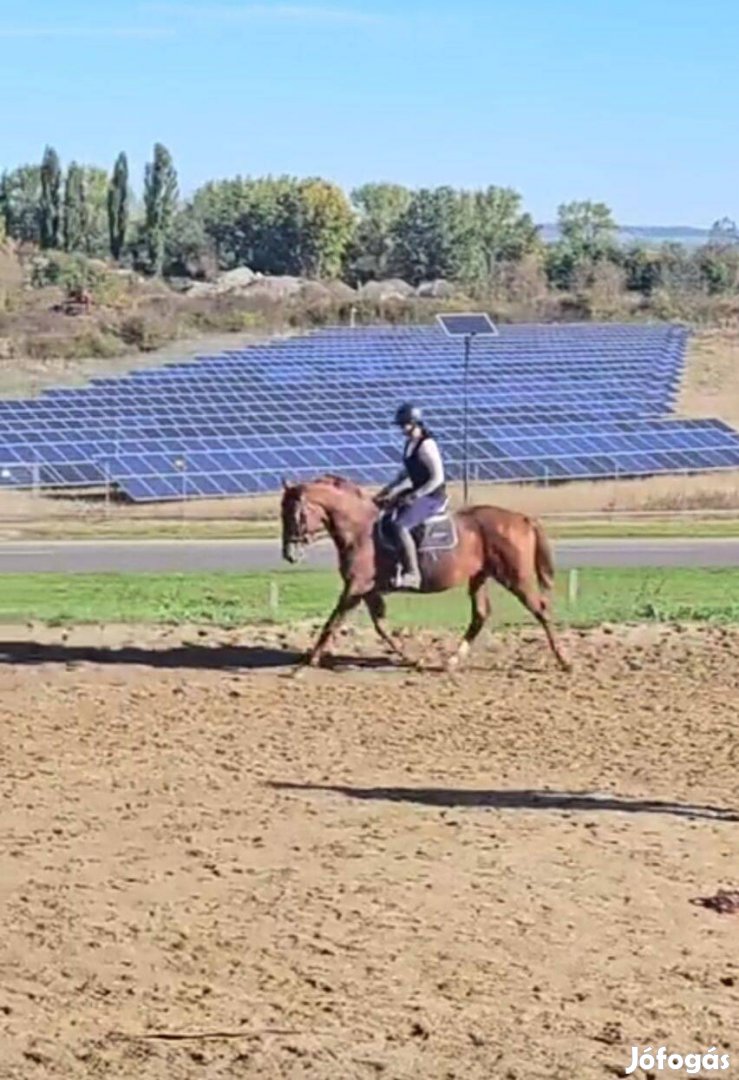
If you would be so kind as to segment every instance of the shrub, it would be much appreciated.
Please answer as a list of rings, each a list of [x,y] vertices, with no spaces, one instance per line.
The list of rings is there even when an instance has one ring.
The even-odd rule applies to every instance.
[[[66,360],[90,358],[110,359],[121,354],[121,342],[116,336],[103,330],[88,330],[72,337],[59,334],[28,335],[21,344],[21,354],[37,360],[60,359]]]
[[[160,315],[150,312],[133,314],[125,317],[119,324],[117,328],[118,335],[125,344],[136,347],[142,351],[152,351],[159,348],[178,337],[178,326],[176,318],[167,313]]]
[[[80,255],[66,255],[62,253],[54,253],[53,255],[41,257],[33,260],[31,271],[31,283],[34,288],[41,288],[52,285],[61,287],[67,291],[83,288],[93,291],[100,286],[106,275],[105,270],[97,264]]]

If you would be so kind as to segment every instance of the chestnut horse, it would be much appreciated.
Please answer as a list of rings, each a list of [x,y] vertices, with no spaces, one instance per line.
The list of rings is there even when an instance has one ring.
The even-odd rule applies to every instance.
[[[486,583],[492,578],[516,596],[544,628],[551,649],[564,671],[572,668],[558,645],[550,624],[547,593],[552,589],[554,570],[550,547],[540,525],[523,514],[484,504],[467,508],[453,514],[458,539],[455,548],[429,553],[421,552],[419,558],[423,593],[439,592],[467,584],[471,605],[471,620],[457,652],[447,661],[447,669],[454,669],[467,654],[491,612]],[[298,563],[306,546],[325,530],[337,549],[340,573],[345,587],[304,663],[312,667],[319,663],[331,639],[349,612],[364,602],[379,636],[395,653],[410,662],[386,625],[384,594],[396,590],[392,584],[397,556],[375,540],[375,526],[381,511],[371,497],[352,481],[328,474],[309,482],[293,484],[284,481],[281,507],[283,559]]]

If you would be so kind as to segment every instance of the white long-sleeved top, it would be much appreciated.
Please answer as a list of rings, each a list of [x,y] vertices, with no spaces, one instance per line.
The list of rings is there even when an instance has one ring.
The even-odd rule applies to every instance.
[[[429,479],[415,493],[417,498],[428,494],[444,484],[445,478],[443,463],[437,442],[428,436],[422,443],[418,452],[420,458],[429,470]],[[389,488],[388,493],[393,496],[409,489],[413,486],[405,464]],[[404,456],[407,458],[413,454],[420,440],[416,439],[409,442]]]

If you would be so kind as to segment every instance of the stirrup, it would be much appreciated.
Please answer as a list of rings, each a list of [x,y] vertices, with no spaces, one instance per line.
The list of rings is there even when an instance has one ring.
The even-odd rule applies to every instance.
[[[421,573],[411,572],[405,572],[401,571],[396,575],[395,582],[395,587],[399,589],[420,590],[422,582]]]

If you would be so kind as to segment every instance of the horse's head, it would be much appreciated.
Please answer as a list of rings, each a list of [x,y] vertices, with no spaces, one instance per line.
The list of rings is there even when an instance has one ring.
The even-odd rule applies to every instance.
[[[283,481],[283,493],[281,505],[282,547],[283,558],[290,563],[297,563],[303,558],[306,547],[321,530],[324,524],[324,513],[322,507],[310,501],[307,497],[304,485],[294,484]]]
[[[294,485],[283,480],[283,493],[281,505],[282,545],[283,558],[292,563],[298,562],[302,559],[305,549],[325,528],[340,548],[348,543],[354,542],[358,533],[371,527],[371,521],[377,511],[362,489],[351,481],[331,474],[327,474],[309,482]]]

